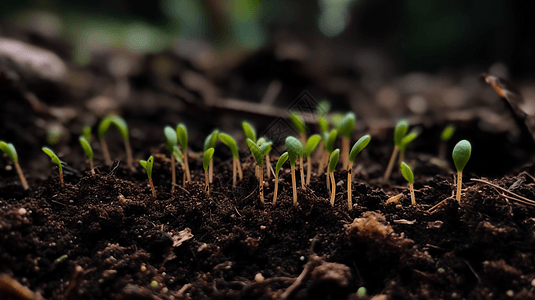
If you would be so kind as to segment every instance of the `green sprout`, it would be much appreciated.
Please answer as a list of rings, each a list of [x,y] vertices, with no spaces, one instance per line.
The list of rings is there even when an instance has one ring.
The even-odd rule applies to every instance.
[[[394,148],[388,165],[384,175],[384,180],[385,182],[389,180],[394,164],[395,161],[399,151],[399,148],[401,144],[403,139],[407,134],[409,126],[409,124],[407,120],[404,119],[397,122],[394,132]]]
[[[371,135],[364,135],[354,144],[349,154],[348,160],[349,162],[347,169],[348,177],[347,182],[348,204],[348,209],[352,211],[352,179],[353,165],[357,155],[368,145],[371,139]]]
[[[219,130],[215,129],[214,131],[207,136],[204,142],[203,149],[203,151],[207,151],[210,148],[215,148],[216,143],[218,139]],[[211,158],[209,166],[209,182],[212,183],[213,181],[213,158]]]
[[[342,158],[343,168],[346,169],[349,163],[348,156],[349,158],[349,151],[350,139],[355,126],[356,121],[356,117],[354,113],[348,112],[338,124],[337,128],[339,133],[342,138]]]
[[[414,177],[413,173],[411,169],[405,162],[401,162],[400,166],[400,170],[403,177],[408,181],[411,198],[411,205],[415,205],[416,204],[415,199],[413,183],[414,183]]]
[[[335,143],[338,132],[338,131],[334,129],[329,132],[325,133],[322,141],[324,145],[324,150],[325,150],[322,158],[321,158],[318,170],[318,174],[322,172],[326,165],[327,166],[328,166],[329,158],[330,154],[334,151],[334,143]],[[331,187],[329,174],[330,173],[326,172],[326,184],[328,188],[329,192]]]
[[[292,136],[288,136],[285,141],[286,148],[288,153],[288,157],[290,161],[291,169],[292,182],[293,196],[293,205],[296,206],[298,205],[297,200],[296,182],[295,169],[295,165],[298,157],[302,155],[304,151],[302,143],[296,138]]]
[[[203,158],[203,167],[205,174],[205,183],[207,196],[211,195],[210,194],[210,186],[209,171],[213,156],[215,150],[212,146],[204,151]]]
[[[280,170],[284,164],[288,159],[288,152],[284,152],[279,158],[279,159],[277,162],[275,170],[275,185],[273,197],[273,206],[277,205],[276,204],[278,190],[279,178],[279,174]]]
[[[263,205],[265,203],[264,199],[263,168],[263,159],[266,154],[271,148],[272,142],[266,142],[259,146],[252,140],[248,138],[246,141],[249,148],[256,162],[259,169],[258,175],[259,179],[259,190],[260,200]]]
[[[310,179],[312,175],[312,160],[311,156],[312,152],[316,149],[318,145],[321,140],[321,136],[317,134],[313,134],[315,135],[310,136],[307,141],[305,147],[305,155],[307,159],[307,170],[306,185],[308,186],[310,183]]]
[[[263,144],[265,143],[269,143],[269,145],[267,147],[265,154],[264,153],[265,161],[267,178],[270,179],[272,173],[274,172],[272,167],[269,154],[272,148],[272,142],[268,141],[266,138],[262,137],[261,137],[256,142],[259,147]]]
[[[180,151],[177,146],[178,142],[176,131],[171,127],[167,125],[164,129],[164,135],[166,139],[166,147],[169,152],[170,152],[171,166],[172,183],[171,184],[171,193],[174,193],[175,188],[176,184],[176,176],[175,157],[174,152],[179,151]]]
[[[91,146],[89,142],[85,136],[83,135],[82,134],[79,138],[79,141],[82,148],[87,157],[88,157],[90,166],[90,170],[91,174],[95,174],[93,160],[93,151]]]
[[[246,139],[250,139],[254,142],[256,143],[257,142],[256,135],[256,131],[254,127],[249,123],[245,121],[243,121],[242,124],[242,126]]]
[[[296,129],[299,134],[300,138],[299,137],[300,141],[303,145],[306,143],[306,133],[307,129],[306,124],[303,118],[300,114],[294,112],[290,112],[290,120],[294,127]]]
[[[83,127],[82,131],[82,135],[89,143],[91,140],[91,136],[92,130],[90,126],[88,125],[87,125]]]
[[[401,164],[402,161],[404,161],[406,149],[408,145],[418,137],[421,132],[422,131],[418,128],[414,128],[416,129],[411,130],[407,135],[402,138],[400,143],[398,147],[399,147],[399,163]]]
[[[149,182],[152,192],[153,199],[154,198],[156,198],[156,194],[155,189],[152,178],[152,173],[154,161],[154,157],[151,155],[146,161],[144,160],[140,160],[139,162],[140,164],[146,171]]]
[[[456,126],[452,124],[448,124],[441,133],[440,138],[439,150],[438,157],[443,161],[444,161],[446,156],[446,152],[447,142],[451,139],[454,134],[456,130]]]
[[[460,140],[456,145],[453,150],[452,155],[457,172],[457,187],[456,200],[460,203],[461,194],[462,180],[462,173],[466,165],[470,158],[471,154],[471,143],[466,140]]]
[[[54,163],[58,166],[60,181],[61,185],[65,184],[64,183],[63,176],[63,169],[62,164],[60,160],[56,154],[50,148],[46,147],[42,147],[42,151],[48,155],[51,159],[53,163]]]
[[[12,143],[7,143],[3,141],[0,141],[0,150],[2,150],[14,164],[22,185],[25,190],[29,189],[29,186],[26,180],[19,163],[18,160],[18,156],[15,148]]]
[[[334,175],[334,172],[339,159],[340,151],[339,149],[335,149],[330,155],[329,161],[329,165],[328,169],[331,183],[331,195],[330,202],[331,206],[334,206],[334,203],[336,191],[336,187]]]
[[[239,176],[240,181],[243,177],[243,175],[242,170],[239,158],[239,153],[238,146],[234,138],[229,135],[225,133],[219,133],[218,136],[219,140],[224,144],[230,148],[233,159],[233,164],[232,168],[233,172],[233,187],[237,186],[236,185],[237,173]]]
[[[102,149],[106,164],[111,166],[112,162],[104,135],[112,124],[116,127],[124,140],[126,156],[127,156],[127,166],[132,169],[133,167],[133,161],[132,152],[129,140],[129,136],[128,127],[124,119],[116,115],[112,115],[105,118],[100,122],[98,129],[98,136],[100,140]]]
[[[182,148],[184,165],[183,172],[183,186],[185,186],[186,182],[191,181],[191,177],[189,168],[188,157],[188,132],[186,127],[184,124],[180,123],[176,128],[176,133],[178,142]]]

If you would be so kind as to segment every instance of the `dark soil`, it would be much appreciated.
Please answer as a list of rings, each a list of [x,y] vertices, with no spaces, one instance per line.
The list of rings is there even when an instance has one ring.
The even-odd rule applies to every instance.
[[[535,186],[530,160],[531,142],[526,140],[503,103],[487,84],[479,83],[479,96],[455,110],[445,111],[440,105],[421,115],[414,115],[401,101],[398,111],[424,130],[406,155],[414,167],[417,206],[411,206],[406,183],[396,171],[388,183],[380,181],[392,148],[392,127],[400,116],[372,101],[352,103],[343,92],[329,90],[320,78],[306,72],[306,62],[277,62],[271,48],[229,69],[227,78],[194,69],[187,61],[170,53],[152,57],[130,57],[136,69],[124,79],[117,78],[103,70],[107,56],[85,68],[69,66],[70,79],[52,89],[38,89],[27,83],[25,73],[6,61],[0,61],[0,139],[14,144],[31,187],[24,191],[8,157],[0,157],[0,299],[229,299],[535,299],[535,208],[511,199],[511,193],[534,200]],[[284,75],[284,90],[276,103],[283,110],[305,89],[343,101],[332,101],[336,110],[362,109],[352,142],[365,133],[372,133],[372,142],[358,158],[353,178],[353,211],[346,207],[346,171],[336,170],[337,189],[335,206],[331,208],[324,174],[315,174],[308,189],[298,188],[298,207],[293,207],[290,168],[282,168],[277,206],[272,206],[273,178],[265,182],[266,205],[260,203],[252,159],[246,151],[241,156],[245,177],[232,189],[231,154],[221,143],[216,146],[214,185],[208,198],[204,191],[204,174],[198,154],[205,136],[216,126],[238,138],[241,150],[247,149],[238,126],[243,118],[254,122],[261,134],[277,119],[277,114],[230,107],[208,101],[208,89],[217,89],[221,98],[260,98],[269,82],[260,77],[254,86],[248,71],[264,67],[268,58],[275,67],[268,79],[277,78],[277,66]],[[85,123],[95,127],[102,116],[88,104],[98,96],[105,95],[123,79],[132,88],[127,101],[106,101],[129,122],[135,159],[145,159],[151,154],[155,155],[154,175],[157,197],[153,199],[145,172],[137,163],[135,171],[126,168],[124,162],[105,167],[96,138],[92,143],[95,150],[96,175],[91,175],[76,139]],[[453,195],[455,188],[451,162],[436,165],[437,136],[448,121],[459,126],[454,141],[465,138],[473,142],[473,157],[465,169],[463,196],[459,204]],[[182,187],[182,169],[177,167],[178,188],[171,194],[170,161],[164,146],[163,126],[185,122],[190,130],[192,182]],[[57,170],[40,150],[52,125],[64,132],[59,143],[53,146],[66,165],[64,186],[60,184]],[[119,134],[112,131],[107,138],[113,158],[125,160]],[[177,67],[163,75],[149,67],[158,58]],[[507,192],[470,178],[488,177]],[[390,198],[403,193],[399,203],[386,203]],[[360,286],[367,289],[365,297],[356,295]],[[204,78],[185,80],[192,72]],[[494,96],[492,105],[480,99]],[[64,45],[48,45],[56,50]],[[256,102],[244,102],[242,108]]]

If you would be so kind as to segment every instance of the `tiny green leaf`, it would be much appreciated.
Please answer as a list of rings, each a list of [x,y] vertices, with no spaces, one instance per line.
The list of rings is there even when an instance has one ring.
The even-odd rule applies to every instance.
[[[296,138],[292,136],[288,136],[285,141],[286,148],[289,156],[290,162],[291,165],[294,166],[298,157],[303,153],[303,146],[301,142]]]
[[[354,144],[350,152],[349,156],[349,160],[350,162],[354,162],[356,158],[356,157],[369,143],[371,139],[371,136],[369,135],[364,135]]]
[[[320,135],[316,134],[314,134],[308,138],[305,148],[305,155],[307,158],[310,157],[311,153],[314,151],[321,140],[321,139]]]
[[[48,155],[51,159],[53,163],[54,163],[58,166],[60,174],[61,172],[62,174],[62,165],[60,160],[56,154],[50,148],[46,147],[42,147],[42,151]]]
[[[318,116],[318,123],[320,130],[320,132],[322,135],[329,130],[329,126],[327,120],[324,116],[320,116],[319,118]]]
[[[112,124],[114,124],[119,131],[124,140],[127,140],[129,136],[127,123],[126,123],[124,119],[118,116],[112,116],[111,119]]]
[[[183,153],[178,146],[179,145],[175,145],[173,148],[172,154],[179,163],[183,163],[184,162],[183,157]]]
[[[406,148],[413,140],[417,138],[420,133],[420,129],[414,129],[406,135],[401,139],[401,141],[398,146],[401,153],[404,153],[406,149]]]
[[[288,152],[284,152],[280,157],[278,161],[277,162],[275,170],[275,176],[277,179],[280,171],[280,170],[284,164],[288,159]]]
[[[180,123],[176,128],[176,133],[178,141],[183,151],[184,151],[187,149],[188,137],[188,132],[186,126],[182,123]]]
[[[112,117],[110,116],[106,116],[100,123],[98,129],[98,135],[99,139],[102,139],[112,123]]]
[[[216,144],[218,138],[219,130],[215,129],[214,131],[207,136],[204,142],[203,149],[203,151],[207,151],[210,148],[214,148]]]
[[[323,141],[326,150],[330,153],[334,151],[334,144],[336,140],[337,134],[338,134],[337,130],[334,129],[329,132],[327,132],[324,134]]]
[[[399,147],[404,136],[405,137],[406,136],[408,131],[409,125],[408,121],[404,119],[401,119],[397,124],[394,131],[394,144]]]
[[[441,140],[445,142],[449,141],[455,132],[456,128],[455,125],[451,124],[448,124],[444,129],[441,134]]]
[[[242,126],[246,139],[251,139],[252,141],[256,143],[257,139],[256,138],[256,131],[254,127],[249,123],[245,121],[243,121],[242,124]]]
[[[272,147],[272,142],[267,142],[267,141],[263,143],[259,146],[259,148],[261,152],[262,156],[266,156],[271,151]]]
[[[151,155],[146,161],[144,160],[140,160],[139,162],[140,164],[146,171],[148,178],[152,178],[152,172],[154,160],[154,157]]]
[[[176,132],[172,127],[168,126],[167,125],[164,129],[164,133],[166,140],[166,147],[169,152],[173,153],[173,150],[176,145],[177,145],[178,141]]]
[[[79,137],[79,141],[81,146],[87,157],[91,160],[93,159],[93,151],[90,144],[86,138],[83,135]]]
[[[91,134],[92,130],[90,126],[86,125],[85,127],[84,125],[82,132],[82,136],[84,136],[87,141],[90,141],[91,139]]]
[[[402,176],[411,184],[414,182],[414,176],[412,171],[410,167],[404,162],[402,162],[400,166]]]
[[[257,146],[258,145],[259,146],[268,141],[266,139],[265,137],[262,137],[260,138],[256,141]]]
[[[453,149],[452,156],[455,165],[458,172],[462,172],[471,156],[471,143],[466,140],[460,140]]]
[[[355,126],[356,118],[355,114],[351,112],[348,112],[343,118],[337,126],[339,134],[343,137],[347,138],[351,137],[351,135],[353,131]]]
[[[252,140],[248,138],[246,141],[249,148],[256,161],[259,166],[263,166],[263,156],[261,151],[257,144]]]
[[[15,147],[10,143],[5,143],[4,141],[0,141],[0,150],[2,150],[13,162],[17,162],[18,160],[18,156]]]
[[[208,149],[204,152],[203,159],[203,167],[205,171],[207,171],[209,167],[211,159],[212,159],[215,149],[212,147]]]
[[[219,140],[224,144],[229,147],[233,157],[236,158],[240,157],[239,156],[239,153],[238,146],[234,138],[229,135],[225,133],[219,133],[218,136]]]
[[[340,151],[339,149],[335,149],[330,155],[329,162],[329,173],[335,172],[334,171],[335,169],[339,159]]]
[[[293,125],[300,134],[302,134],[306,133],[306,124],[302,116],[294,112],[290,112],[290,119]]]

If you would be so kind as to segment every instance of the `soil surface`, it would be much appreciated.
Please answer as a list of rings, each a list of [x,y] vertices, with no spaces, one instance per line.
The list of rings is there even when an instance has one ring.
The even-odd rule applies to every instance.
[[[510,113],[508,99],[502,99],[478,77],[482,70],[402,75],[380,83],[378,88],[363,87],[361,79],[337,64],[320,73],[314,60],[279,58],[288,41],[283,39],[259,53],[248,54],[222,68],[202,69],[175,53],[147,56],[116,52],[102,53],[87,67],[70,65],[68,56],[61,56],[67,72],[61,81],[45,76],[7,55],[0,55],[0,139],[14,144],[31,189],[23,190],[11,160],[0,157],[0,299],[525,299],[535,298],[535,207],[527,200],[535,198],[535,184],[531,159],[533,141],[522,115]],[[274,181],[265,177],[266,204],[261,204],[252,160],[239,127],[243,119],[255,124],[260,135],[269,135],[276,121],[287,121],[289,107],[302,104],[304,90],[316,98],[328,97],[337,111],[353,110],[359,119],[351,143],[367,132],[373,136],[370,144],[357,158],[352,179],[353,210],[347,208],[347,171],[336,169],[336,201],[332,208],[324,174],[314,172],[309,187],[298,187],[298,207],[292,205],[291,175],[288,163],[281,171],[277,206],[272,205]],[[156,156],[153,173],[157,196],[153,198],[145,171],[136,163],[134,170],[126,167],[121,136],[113,129],[106,137],[115,165],[106,167],[96,135],[91,142],[95,152],[96,174],[91,174],[77,139],[86,123],[96,132],[99,120],[112,110],[124,117],[129,126],[135,160]],[[413,127],[421,127],[422,133],[409,148],[405,159],[414,167],[416,206],[411,205],[407,184],[396,169],[388,183],[381,179],[392,149],[392,130],[398,118],[407,117]],[[201,154],[204,137],[215,127],[237,138],[244,175],[233,189],[231,152],[221,143],[216,145],[213,186],[206,196]],[[185,122],[190,132],[190,165],[193,181],[182,184],[183,167],[177,166],[178,185],[171,194],[170,160],[164,143],[163,126]],[[446,148],[448,154],[458,140],[469,139],[473,146],[472,158],[465,169],[461,202],[455,201],[455,180],[452,161],[437,159],[439,131],[448,123],[454,123],[458,129]],[[68,53],[68,47],[56,41],[46,42],[13,28],[2,28],[6,38],[12,38],[60,53]],[[64,163],[65,184],[59,182],[58,171],[40,149],[47,144],[54,149]],[[118,57],[127,60],[130,67],[120,75],[109,68],[109,62]],[[425,96],[426,111],[412,104],[416,95]],[[452,104],[448,93],[454,93],[463,101]],[[279,141],[272,154],[272,164],[281,150]],[[426,88],[412,89],[409,82],[417,82]],[[310,133],[318,130],[311,118]]]

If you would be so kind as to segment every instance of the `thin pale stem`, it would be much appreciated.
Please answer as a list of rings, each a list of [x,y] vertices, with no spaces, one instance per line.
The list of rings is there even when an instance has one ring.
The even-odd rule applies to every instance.
[[[326,164],[328,164],[329,154],[327,151],[323,150],[323,153],[321,157],[319,162],[318,171],[317,173],[319,174],[323,173],[324,167],[325,169]]]
[[[296,182],[295,169],[295,165],[291,165],[291,174],[292,180],[293,198],[293,205],[296,206],[297,206],[297,197]]]
[[[305,146],[307,141],[306,133],[301,133],[300,135],[300,139],[299,137],[301,143],[302,143],[303,146]]]
[[[299,160],[300,175],[301,181],[301,185],[302,189],[305,189],[305,182],[303,166],[303,157],[300,157]]]
[[[156,194],[155,189],[152,178],[149,178],[149,182],[152,192],[153,199],[154,198],[156,198]]]
[[[263,166],[259,166],[259,176],[260,174],[259,183],[259,188],[260,200],[263,206],[265,204],[264,197],[264,192],[263,171]]]
[[[132,150],[130,144],[129,139],[124,139],[126,155],[127,162],[127,166],[131,169],[134,169],[133,164],[133,159]]]
[[[212,183],[213,183],[213,158],[210,159],[209,168],[209,182]]]
[[[209,171],[207,170],[205,170],[205,191],[208,197],[210,196],[210,190],[209,175]]]
[[[461,196],[462,180],[462,171],[458,171],[457,174],[457,187],[456,200],[460,203]]]
[[[186,149],[184,153],[184,161],[186,176],[187,181],[191,181],[191,176],[189,167],[188,158],[188,150]]]
[[[342,156],[343,168],[346,169],[348,165],[349,161],[349,153],[350,139],[347,137],[343,137],[342,140]]]
[[[237,179],[237,163],[236,158],[233,158],[232,173],[233,171],[233,189],[236,185]]]
[[[335,197],[336,193],[336,187],[334,175],[334,172],[330,172],[329,175],[330,175],[331,185],[331,195],[330,202],[331,206],[334,206]]]
[[[18,162],[19,161],[15,161],[14,164],[19,177],[22,185],[25,190],[29,189],[29,186],[20,166]]]
[[[348,205],[348,209],[351,210],[352,210],[352,168],[353,164],[351,161],[348,166],[347,173],[348,178],[347,179],[347,183]]]
[[[243,178],[243,173],[241,163],[239,159],[240,158],[236,158],[237,162],[237,167],[239,179],[242,180]]]
[[[273,172],[271,164],[269,155],[266,155],[265,158],[266,165],[266,169],[267,179],[269,180],[271,177],[271,172]]]
[[[255,176],[257,179],[258,181],[259,179],[259,167],[257,164],[255,167]]]
[[[59,174],[60,182],[63,187],[64,183],[63,173],[61,169],[57,169],[59,170]]]
[[[275,177],[275,184],[273,198],[273,206],[277,205],[276,204],[278,189],[278,185],[279,181],[278,177]]]
[[[414,190],[413,184],[411,183],[409,183],[409,187],[411,199],[411,205],[416,205]]]
[[[397,155],[399,151],[399,147],[397,146],[395,146],[392,153],[390,160],[384,175],[384,180],[385,182],[389,180]]]
[[[311,173],[312,166],[312,162],[311,164],[312,158],[310,157],[311,156],[307,157],[307,170],[306,183],[307,187],[310,183],[310,180],[312,172]]]
[[[330,180],[329,172],[324,173],[326,174],[326,183],[328,190],[329,194],[331,193],[331,189]]]
[[[90,159],[89,161],[90,167],[90,171],[93,176],[95,173],[94,168],[94,164],[93,159]]]
[[[174,193],[176,182],[176,178],[175,161],[174,157],[171,153],[171,166],[172,182],[171,193]]]
[[[104,137],[100,139],[101,145],[102,154],[103,154],[106,166],[107,164],[109,167],[112,163],[110,155],[107,144],[104,138]]]
[[[399,154],[398,165],[402,165],[400,164],[404,161],[405,153],[406,152],[401,152],[400,150]],[[400,173],[401,173],[401,169],[398,169]]]

